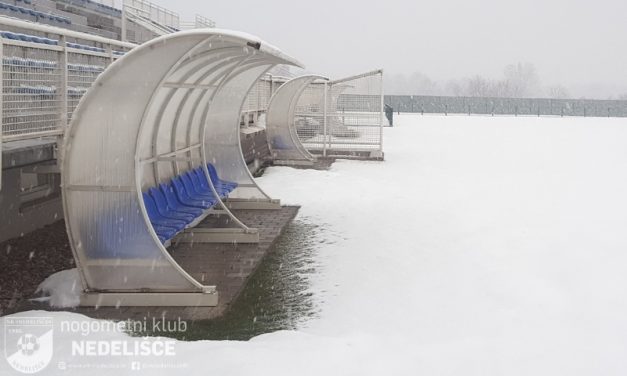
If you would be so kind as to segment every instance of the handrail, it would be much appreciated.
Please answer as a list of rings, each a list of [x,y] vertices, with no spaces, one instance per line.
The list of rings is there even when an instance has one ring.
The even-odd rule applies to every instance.
[[[80,32],[70,30],[53,26],[45,25],[28,21],[13,18],[5,16],[0,16],[0,25],[20,28],[47,33],[52,33],[68,37],[91,41],[131,49],[138,46],[135,44],[116,40]]]
[[[350,81],[361,78],[377,74],[382,74],[384,70],[380,69],[378,69],[372,71],[361,74],[356,75],[340,79],[332,81],[329,82],[330,85],[334,85],[348,81]]]

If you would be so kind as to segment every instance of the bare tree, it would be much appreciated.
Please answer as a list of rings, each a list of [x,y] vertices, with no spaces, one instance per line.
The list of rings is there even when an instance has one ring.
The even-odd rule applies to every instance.
[[[466,95],[472,97],[485,97],[490,96],[491,92],[491,87],[492,85],[490,81],[481,76],[477,75],[469,79],[467,83]]]
[[[540,80],[534,65],[530,63],[509,64],[504,70],[505,80],[510,91],[510,95],[513,97],[519,97],[521,98],[539,95]]]
[[[565,99],[570,98],[570,95],[567,89],[563,86],[559,85],[555,85],[548,88],[547,91],[549,98],[556,99]]]

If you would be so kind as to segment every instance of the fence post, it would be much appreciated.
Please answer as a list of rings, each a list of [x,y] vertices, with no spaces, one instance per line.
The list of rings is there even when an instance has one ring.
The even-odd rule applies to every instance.
[[[121,41],[123,42],[127,42],[127,18],[126,11],[125,0],[122,0],[122,4],[121,5],[122,9],[121,22]]]
[[[68,126],[68,61],[67,40],[66,36],[61,36],[60,40],[62,48],[60,64],[61,74],[61,107],[61,117],[62,127],[65,128]]]
[[[382,154],[383,148],[383,135],[384,113],[384,93],[383,72],[381,72],[380,75],[380,113],[379,136],[379,150]],[[413,112],[413,99],[412,101],[412,114]]]
[[[4,96],[3,86],[4,76],[4,54],[3,47],[4,45],[2,36],[0,36],[0,60],[0,77],[0,120],[2,120],[0,126],[0,191],[2,188],[2,154],[3,132],[3,125],[4,123],[3,118]]]
[[[62,48],[59,66],[60,71],[61,69],[61,83],[60,87],[61,95],[61,103],[60,126],[64,131],[69,127],[68,110],[68,62],[67,39],[66,35],[61,35],[59,40]],[[59,145],[58,149],[59,153],[57,156],[57,165],[62,167],[64,155],[64,149]],[[63,139],[63,134],[57,137],[57,141],[60,145]]]
[[[323,109],[323,156],[326,157],[327,153],[327,100],[328,84],[329,83],[325,82],[323,88],[323,103],[324,101]]]

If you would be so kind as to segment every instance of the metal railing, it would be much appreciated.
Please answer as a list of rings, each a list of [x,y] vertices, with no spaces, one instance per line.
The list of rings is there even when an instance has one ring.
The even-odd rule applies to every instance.
[[[0,55],[2,59],[0,66],[2,101],[0,108],[2,121],[2,142],[63,134],[79,101],[82,96],[106,67],[135,45],[91,35],[10,18],[0,17],[0,29],[5,30],[0,37]]]
[[[289,78],[273,76],[274,75],[265,75],[254,84],[247,96],[242,109],[242,117],[241,126],[247,126],[253,124],[258,124],[259,117],[266,112],[271,98],[274,93],[282,84],[286,82]]]
[[[383,104],[383,73],[380,69],[368,73],[328,82],[315,82],[309,85],[302,94],[296,108],[296,130],[301,142],[309,151],[325,155],[344,155],[359,152],[366,152],[374,155],[382,155],[383,147],[383,128],[384,123]]]
[[[136,12],[149,19],[162,25],[173,28],[178,29],[180,28],[180,18],[179,14],[150,2],[145,0],[123,0],[123,7],[127,10],[129,9]]]

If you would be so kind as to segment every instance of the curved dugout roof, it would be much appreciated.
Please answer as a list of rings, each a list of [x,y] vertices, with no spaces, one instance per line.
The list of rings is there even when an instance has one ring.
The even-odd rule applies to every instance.
[[[64,205],[71,245],[86,291],[112,291],[205,292],[209,289],[193,278],[174,261],[158,238],[150,223],[142,197],[142,192],[192,168],[201,166],[208,177],[206,162],[214,164],[221,178],[239,183],[231,198],[262,200],[269,198],[256,185],[242,156],[239,135],[239,118],[244,99],[255,81],[269,69],[278,64],[301,65],[277,49],[250,35],[215,29],[186,31],[163,36],[136,48],[113,64],[101,75],[80,103],[74,115],[65,142],[63,189]]]
[[[275,160],[294,161],[314,161],[315,158],[303,147],[296,130],[296,116],[297,108],[306,105],[308,108],[314,105],[321,109],[323,98],[309,98],[312,96],[302,96],[309,85],[316,81],[328,81],[328,78],[316,75],[306,75],[291,79],[278,88],[272,97],[268,106],[266,118],[266,130],[269,143],[273,156]],[[307,102],[303,104],[303,100]]]

